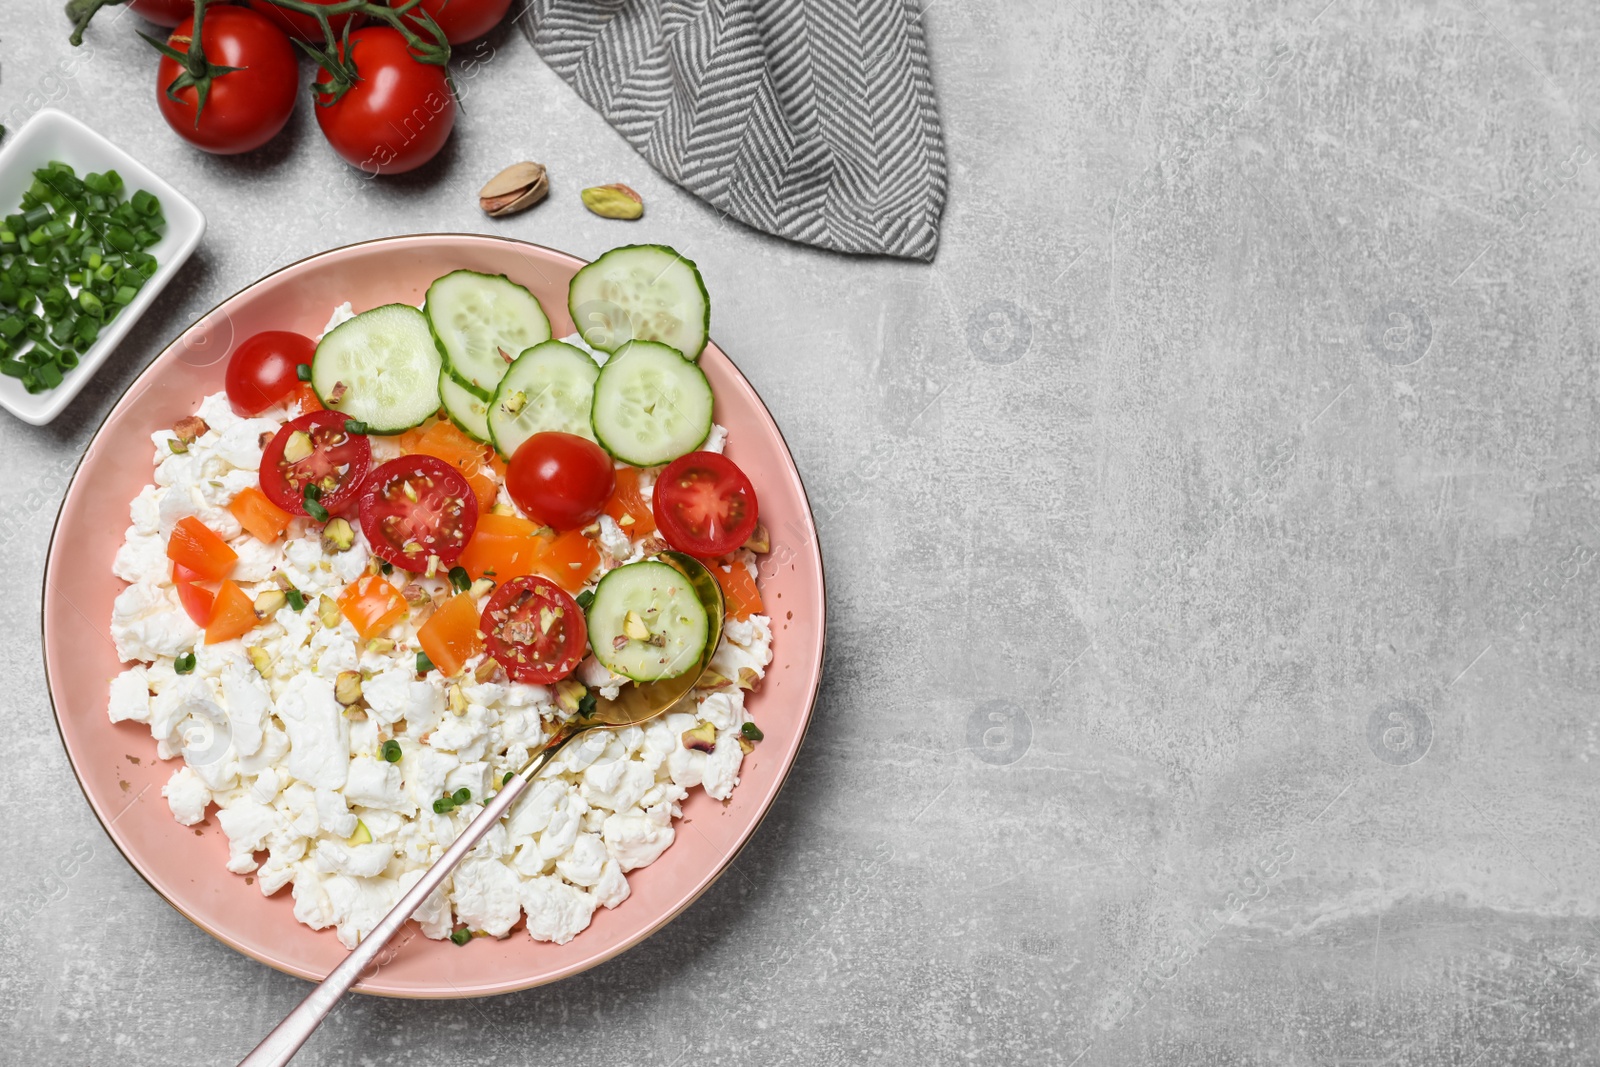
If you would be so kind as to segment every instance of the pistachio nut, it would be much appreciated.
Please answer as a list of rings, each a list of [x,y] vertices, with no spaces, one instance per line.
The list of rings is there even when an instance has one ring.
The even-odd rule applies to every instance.
[[[585,189],[580,193],[585,206],[594,214],[610,219],[633,220],[640,218],[643,213],[642,199],[639,194],[624,184],[614,183]]]

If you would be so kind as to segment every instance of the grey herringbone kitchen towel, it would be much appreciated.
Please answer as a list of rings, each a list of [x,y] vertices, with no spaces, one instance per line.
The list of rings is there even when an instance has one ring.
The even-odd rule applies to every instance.
[[[661,172],[726,213],[760,230],[838,251],[933,259],[947,182],[943,146],[917,7],[909,0],[534,0],[522,24],[542,58]]]

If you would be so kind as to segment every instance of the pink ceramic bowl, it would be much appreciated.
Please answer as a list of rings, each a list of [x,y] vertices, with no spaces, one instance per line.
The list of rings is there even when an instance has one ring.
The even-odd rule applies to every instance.
[[[569,280],[584,261],[540,246],[484,236],[447,234],[395,237],[328,251],[273,273],[222,303],[169,346],[132,385],[96,434],[66,494],[48,555],[43,592],[43,642],[49,688],[63,742],[90,805],[126,859],[167,902],[219,940],[263,963],[303,978],[320,979],[345,955],[332,929],[315,933],[294,920],[289,890],[265,899],[250,878],[226,872],[227,843],[213,817],[191,829],[173,821],[160,789],[178,764],[158,761],[146,726],[107,721],[107,683],[121,668],[108,633],[113,600],[123,587],[110,568],[128,522],[128,505],[152,474],[150,434],[191,413],[202,396],[222,389],[226,359],[236,343],[266,328],[318,334],[334,305],[348,299],[357,311],[398,300],[418,305],[433,278],[459,268],[505,274],[532,290],[547,310],[556,337],[573,332],[566,301]],[[744,761],[740,784],[726,804],[693,790],[672,847],[654,865],[629,875],[633,895],[615,910],[598,909],[589,929],[564,946],[533,942],[520,929],[504,940],[478,939],[463,947],[422,937],[414,925],[400,935],[383,964],[355,988],[366,993],[441,999],[502,993],[556,981],[607,960],[652,934],[689,905],[725,871],[768,810],[796,758],[818,690],[826,636],[823,566],[805,490],[778,428],[759,397],[723,352],[711,343],[700,361],[716,393],[716,420],[730,429],[729,453],[751,477],[775,545],[763,564],[761,589],[775,632],[773,664],[748,705],[766,737]]]

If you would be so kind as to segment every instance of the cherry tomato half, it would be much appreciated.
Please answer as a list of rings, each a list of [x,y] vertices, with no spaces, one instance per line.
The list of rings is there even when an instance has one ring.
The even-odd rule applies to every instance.
[[[338,412],[316,411],[301,416],[285,424],[264,450],[259,471],[260,490],[278,507],[295,515],[307,516],[305,501],[306,486],[315,484],[319,490],[318,502],[329,512],[337,512],[356,497],[371,463],[370,442],[364,434],[351,433],[347,428],[348,417]],[[286,454],[292,439],[295,443],[293,451]],[[298,454],[309,447],[310,451],[302,456]]]
[[[702,451],[687,454],[669,464],[657,479],[652,495],[652,509],[659,531],[672,547],[705,560],[725,555],[742,545],[752,535],[758,519],[758,503],[752,484],[738,466],[720,454]]]
[[[264,15],[278,28],[293,37],[320,45],[324,44],[324,37],[320,25],[314,16],[280,7],[269,0],[246,0],[246,6]],[[358,13],[348,13],[329,17],[330,26],[336,36],[341,35],[346,24],[362,25],[366,17]],[[338,0],[309,0],[322,7],[339,1]],[[184,0],[186,6],[193,8],[191,0]]]
[[[165,55],[159,61],[156,87],[158,107],[170,127],[181,137],[205,151],[220,154],[246,153],[266,143],[282,129],[291,113],[299,91],[297,58],[288,37],[264,16],[253,10],[219,5],[207,8],[203,32],[203,51],[213,65],[237,68],[213,77],[204,108],[197,113],[197,88],[191,85],[176,92],[176,101],[167,95],[167,87],[182,73],[178,63]],[[186,19],[173,30],[166,43],[180,53],[187,53],[193,35],[193,19]]]
[[[334,150],[348,163],[370,174],[391,174],[409,171],[431,160],[443,146],[452,130],[457,106],[443,66],[422,62],[411,56],[403,36],[391,26],[373,26],[349,34],[347,53],[361,79],[335,101],[326,91],[331,79],[323,69],[313,87],[318,94],[315,112],[319,127]]]
[[[568,676],[583,658],[587,648],[587,629],[583,614],[571,596],[545,577],[530,575],[507,580],[494,591],[479,621],[489,653],[514,681],[546,685]]]
[[[265,331],[248,338],[231,355],[226,372],[225,387],[231,406],[241,416],[253,416],[288,399],[299,385],[298,366],[311,364],[316,348],[315,342],[301,334],[285,331]]]
[[[373,553],[398,567],[417,573],[428,569],[430,555],[438,558],[438,565],[452,566],[468,544],[477,526],[478,504],[471,487],[456,467],[434,457],[420,454],[401,457],[378,466],[368,477],[360,500],[360,522]]]
[[[437,23],[451,45],[457,45],[485,35],[501,21],[510,7],[511,0],[424,0],[406,16],[406,21],[427,38],[421,19],[416,16],[417,11],[425,11]]]
[[[562,432],[547,431],[535,434],[518,447],[508,466],[506,480],[508,491],[518,506],[536,521],[562,531],[581,528],[594,521],[605,507],[615,485],[614,467],[610,457],[600,446],[582,437]]]

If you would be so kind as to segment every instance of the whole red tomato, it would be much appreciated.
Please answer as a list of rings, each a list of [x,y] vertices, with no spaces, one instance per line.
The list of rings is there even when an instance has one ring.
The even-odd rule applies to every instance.
[[[175,27],[193,14],[193,0],[128,0],[127,7],[142,18],[157,25],[168,27]]]
[[[519,507],[536,521],[562,531],[580,528],[595,520],[602,511],[614,488],[614,467],[610,456],[594,442],[570,433],[545,431],[533,435],[518,447],[509,463],[506,478],[508,491]]]
[[[310,337],[287,331],[263,331],[244,341],[231,356],[226,370],[225,388],[233,410],[243,416],[253,416],[288,399],[300,385],[299,366],[310,367],[317,345]]]
[[[279,6],[269,0],[246,0],[246,6],[264,15],[281,30],[293,37],[321,44],[325,38],[316,17]],[[359,27],[364,23],[364,17],[358,13],[347,13],[330,17],[329,22],[334,34],[341,35],[347,22]],[[338,0],[308,0],[323,7],[339,1]]]
[[[473,40],[486,34],[502,20],[509,8],[511,0],[423,0],[406,16],[407,22],[419,31],[423,31],[423,23],[413,13],[420,10],[430,15],[444,32],[449,43],[455,45]],[[395,6],[395,0],[391,0],[391,6]]]
[[[282,129],[291,114],[297,94],[298,69],[294,50],[285,34],[259,13],[243,8],[220,6],[207,8],[201,39],[206,59],[214,67],[240,68],[213,77],[206,103],[197,120],[197,89],[191,86],[178,90],[176,101],[168,95],[168,86],[183,72],[178,62],[164,55],[158,64],[157,95],[160,112],[175,132],[193,144],[211,153],[233,154],[251,151],[268,141]],[[186,19],[173,31],[166,44],[187,56],[193,33],[193,19]]]
[[[341,47],[341,59],[353,64],[358,78],[348,90],[331,102],[335,81],[326,69],[320,72],[314,87],[319,93],[316,115],[320,128],[335,151],[350,164],[372,174],[395,174],[412,170],[431,160],[443,146],[453,127],[457,107],[442,66],[419,61],[408,52],[404,37],[390,26],[360,28],[350,35],[347,52]]]

